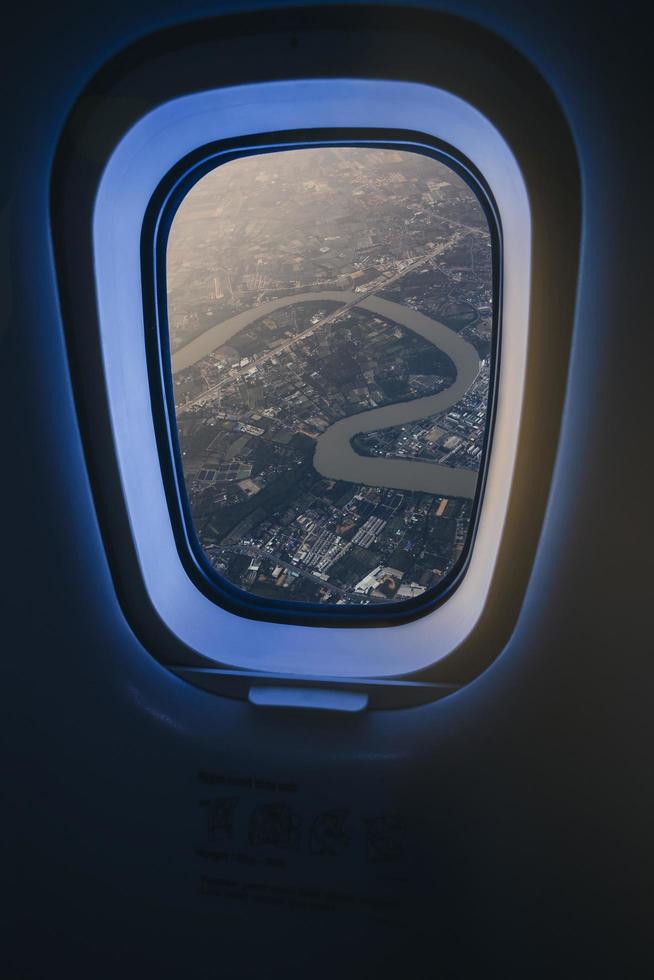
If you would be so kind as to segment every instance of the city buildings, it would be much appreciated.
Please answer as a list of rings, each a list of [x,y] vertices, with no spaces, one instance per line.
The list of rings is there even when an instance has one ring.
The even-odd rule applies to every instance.
[[[258,595],[306,602],[362,605],[412,598],[438,586],[458,564],[470,530],[476,479],[483,461],[493,363],[493,294],[491,233],[482,205],[464,180],[431,155],[389,148],[337,147],[293,150],[237,159],[209,173],[191,189],[173,221],[167,253],[168,313],[179,443],[187,492],[197,536],[212,567],[231,582]],[[315,445],[336,422],[361,415],[362,427],[349,442],[358,457],[385,461],[383,478],[364,482],[331,477],[314,466]],[[399,462],[433,463],[435,477],[445,469],[470,472],[464,493],[429,492],[393,478]],[[456,334],[473,353],[469,384],[455,401],[447,403],[462,368],[440,338]],[[441,334],[412,327],[370,308],[373,297],[423,315]],[[416,402],[411,420],[371,429],[374,410]],[[420,406],[445,406],[422,416]]]

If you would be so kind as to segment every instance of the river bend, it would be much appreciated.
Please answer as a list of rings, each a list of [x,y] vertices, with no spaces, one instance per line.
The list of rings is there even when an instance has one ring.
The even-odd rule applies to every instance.
[[[328,427],[317,439],[313,462],[317,471],[326,478],[409,491],[419,491],[447,496],[474,497],[478,475],[476,471],[415,460],[376,458],[359,455],[352,449],[351,440],[354,435],[409,423],[446,410],[456,404],[475,381],[481,366],[475,347],[443,324],[409,307],[372,295],[360,297],[352,291],[324,291],[302,293],[275,299],[237,315],[209,329],[172,355],[173,374],[185,370],[220,346],[256,320],[284,307],[300,303],[325,301],[356,305],[386,319],[406,327],[423,337],[450,357],[456,367],[456,378],[448,388],[438,393],[404,402],[398,402],[345,417]]]

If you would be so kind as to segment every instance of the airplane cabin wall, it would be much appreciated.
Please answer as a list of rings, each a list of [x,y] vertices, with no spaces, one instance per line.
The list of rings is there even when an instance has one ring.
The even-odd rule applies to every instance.
[[[650,237],[644,23],[638,4],[556,2],[536,8],[509,0],[423,4],[472,18],[512,43],[541,70],[563,106],[578,147],[583,187],[582,257],[568,396],[548,514],[526,601],[510,644],[493,666],[461,693],[427,707],[349,717],[264,711],[202,692],[175,679],[139,645],[116,602],[95,515],[77,426],[58,306],[48,222],[49,171],[59,131],[83,84],[118,50],[151,31],[220,12],[258,8],[256,4],[125,0],[95,7],[70,0],[60,7],[30,2],[17,5],[2,61],[7,83],[2,192],[2,317],[0,326],[5,570],[2,628],[5,741],[5,892],[10,908],[5,977],[52,975],[230,977],[390,976],[431,956],[430,976],[646,976],[646,891],[652,881],[652,741],[650,408],[651,372]],[[332,910],[274,908],[197,896],[200,874],[239,878],[238,858],[212,864],[193,854],[202,843],[201,800],[218,792],[200,773],[276,783],[276,789],[234,783],[226,790],[247,810],[276,798],[292,799],[306,830],[323,810],[347,809],[359,830],[340,885],[354,897]],[[389,872],[361,851],[364,821],[388,813],[405,819],[406,864]],[[279,878],[286,887],[324,888],[335,872],[304,853]],[[377,923],[361,896],[394,896],[401,903]]]

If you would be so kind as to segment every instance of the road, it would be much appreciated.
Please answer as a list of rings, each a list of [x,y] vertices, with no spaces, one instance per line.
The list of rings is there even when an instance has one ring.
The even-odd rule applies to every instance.
[[[307,293],[279,298],[240,314],[209,330],[172,356],[174,373],[188,368],[254,321],[278,309],[300,303],[322,301],[340,301],[343,306],[274,352],[275,357],[283,349],[341,315],[348,309],[358,306],[386,319],[404,326],[423,337],[450,357],[456,367],[456,377],[449,387],[439,393],[362,412],[342,419],[329,426],[317,439],[313,462],[316,470],[326,478],[409,491],[419,491],[447,496],[474,497],[478,472],[462,467],[452,467],[427,461],[361,456],[352,449],[351,440],[354,435],[406,424],[445,411],[458,402],[475,381],[481,365],[475,347],[445,325],[411,308],[376,296],[375,291],[359,294],[346,291]],[[213,386],[179,409],[180,414],[214,399],[219,386]],[[431,255],[422,257],[411,266],[427,261]],[[257,363],[274,354],[267,352]]]
[[[186,369],[228,341],[232,337],[256,320],[291,304],[305,302],[317,302],[321,300],[342,301],[345,296],[351,297],[342,306],[281,345],[263,354],[251,358],[251,363],[256,366],[263,364],[342,316],[354,307],[364,305],[365,301],[429,260],[451,247],[454,240],[450,239],[409,263],[392,275],[365,292],[359,293],[344,290],[308,292],[277,298],[231,318],[209,329],[173,354],[171,359],[173,375]],[[221,381],[178,407],[178,414],[182,414],[194,406],[205,402],[208,396],[216,393],[227,383],[234,380],[236,372],[232,369]]]

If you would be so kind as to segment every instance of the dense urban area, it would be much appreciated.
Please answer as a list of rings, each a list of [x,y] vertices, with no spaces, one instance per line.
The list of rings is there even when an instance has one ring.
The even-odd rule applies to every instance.
[[[192,187],[173,220],[167,251],[168,320],[180,451],[189,503],[198,539],[211,565],[230,582],[259,596],[313,603],[379,604],[416,597],[440,584],[457,565],[469,534],[474,494],[486,437],[492,344],[492,251],[488,221],[476,196],[460,176],[430,155],[404,150],[357,146],[298,149],[240,158],[216,168]],[[317,445],[345,418],[353,432],[338,453],[342,462],[352,450],[371,476],[350,480],[324,460],[318,469]],[[460,371],[457,352],[470,350],[470,383],[453,404],[446,403]],[[430,333],[430,326],[460,338],[451,349]],[[403,416],[389,425],[389,406],[403,407]],[[423,474],[423,483],[411,484],[412,467]]]

